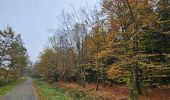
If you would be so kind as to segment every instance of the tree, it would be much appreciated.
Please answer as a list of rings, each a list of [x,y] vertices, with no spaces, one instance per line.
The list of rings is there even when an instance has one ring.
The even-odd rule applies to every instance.
[[[16,76],[16,78],[21,76],[23,70],[27,65],[27,56],[26,49],[23,44],[21,37],[21,35],[20,34],[16,34],[12,29],[11,27],[7,27],[7,29],[3,31],[0,31],[0,67],[6,69],[3,76],[4,76],[4,79],[8,81],[10,78],[11,77],[15,78]]]

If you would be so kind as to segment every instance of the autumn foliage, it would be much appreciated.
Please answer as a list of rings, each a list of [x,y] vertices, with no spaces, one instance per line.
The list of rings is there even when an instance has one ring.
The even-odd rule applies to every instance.
[[[61,24],[56,31],[57,33],[53,36],[49,38],[50,43],[46,49],[41,53],[39,59],[36,64],[37,69],[39,74],[39,77],[49,82],[63,81],[66,82],[76,82],[81,86],[85,88],[90,83],[96,83],[96,88],[97,92],[100,88],[100,84],[107,86],[112,86],[113,84],[117,84],[128,87],[129,91],[129,95],[132,100],[139,99],[140,96],[147,96],[147,88],[159,88],[163,86],[168,86],[170,79],[169,75],[170,70],[169,67],[170,55],[169,57],[170,49],[169,47],[170,43],[170,32],[169,23],[170,17],[169,8],[169,2],[165,0],[161,0],[158,2],[153,2],[149,0],[101,0],[101,10],[96,9],[89,11],[84,9],[80,9],[80,13],[75,12],[70,14],[63,12],[61,18],[62,16]],[[72,16],[75,14],[77,16]]]

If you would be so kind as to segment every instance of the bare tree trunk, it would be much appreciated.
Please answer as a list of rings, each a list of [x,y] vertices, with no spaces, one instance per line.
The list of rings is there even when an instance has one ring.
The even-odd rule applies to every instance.
[[[96,87],[96,91],[100,90],[99,89],[99,66],[101,65],[99,65],[98,52],[98,42],[97,45],[96,49],[97,55],[97,72],[96,79],[97,77],[96,84],[97,84]]]
[[[133,53],[134,53],[133,55],[134,59],[133,74],[134,76],[132,77],[134,81],[131,82],[133,82],[132,85],[132,89],[133,87],[132,91],[133,95],[142,95],[141,85],[140,83],[141,79],[140,81],[139,70],[138,60],[137,56],[139,52],[138,50],[139,48],[138,43],[138,39],[137,37],[139,36],[137,36],[139,32],[139,31],[136,21],[134,17],[134,15],[131,8],[128,0],[126,0],[126,3],[128,7],[130,14],[130,18],[132,22],[134,25],[134,30],[133,35],[134,33],[133,40]],[[135,99],[138,99],[138,97],[135,97]]]

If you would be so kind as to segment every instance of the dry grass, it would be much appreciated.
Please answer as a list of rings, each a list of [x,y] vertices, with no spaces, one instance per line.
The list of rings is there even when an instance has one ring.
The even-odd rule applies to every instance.
[[[75,83],[76,82],[67,83],[60,81],[61,82],[56,82],[55,85],[67,91],[69,91],[74,95],[80,98],[85,98],[87,100],[130,100],[129,97],[128,88],[123,86],[117,85],[113,85],[115,86],[110,87],[99,85],[99,91],[95,91],[96,84],[95,83],[87,84],[86,88],[84,88]],[[152,88],[147,90],[146,94],[139,97],[139,100],[170,100],[170,89],[168,89]]]
[[[118,87],[117,85],[116,90],[112,90],[112,86],[111,88],[109,87],[105,87],[101,85],[100,84],[99,88],[100,86],[99,91],[95,91],[95,88],[96,84],[89,84],[85,87],[87,88],[84,88],[73,82],[74,83],[66,83],[59,81],[61,82],[56,82],[55,85],[67,91],[71,91],[69,92],[73,94],[71,95],[74,95],[80,98],[80,99],[91,100],[128,100],[128,92],[127,90],[123,91],[120,89],[124,87]],[[120,90],[122,91],[119,91]]]

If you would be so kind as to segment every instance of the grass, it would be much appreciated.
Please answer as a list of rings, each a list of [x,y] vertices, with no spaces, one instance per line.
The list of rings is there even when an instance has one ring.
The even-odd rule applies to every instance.
[[[56,88],[55,87],[40,80],[36,79],[34,79],[34,84],[38,93],[39,97],[40,100],[74,100],[73,97],[70,96],[69,93],[63,91],[63,90]]]
[[[21,78],[15,81],[12,81],[0,87],[0,97],[5,94],[11,90],[16,86],[23,82],[25,79],[26,78]]]

